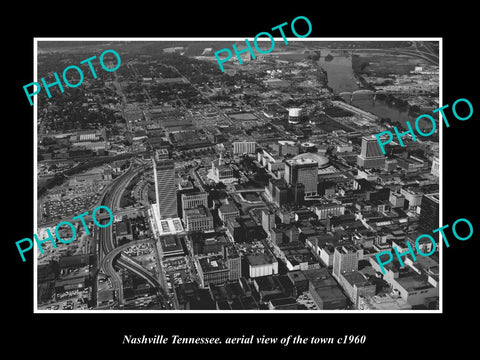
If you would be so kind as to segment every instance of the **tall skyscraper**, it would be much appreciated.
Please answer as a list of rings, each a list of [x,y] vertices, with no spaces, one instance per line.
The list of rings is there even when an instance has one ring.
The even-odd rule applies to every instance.
[[[431,194],[425,194],[423,195],[420,207],[419,223],[418,230],[423,233],[429,234],[438,240],[438,233],[432,233],[432,230],[439,228],[439,193],[433,193]]]
[[[348,245],[343,246],[339,246],[335,247],[333,261],[333,276],[338,279],[339,274],[346,272],[350,272],[354,270],[358,270],[358,261],[359,255],[357,250],[354,246]]]
[[[175,173],[173,161],[165,157],[165,151],[157,151],[152,159],[153,161],[153,165],[155,182],[156,202],[158,205],[161,219],[174,218],[178,217],[177,201],[175,179]]]
[[[305,194],[317,194],[318,174],[318,162],[308,158],[300,158],[298,159],[291,159],[286,161],[285,166],[285,170],[284,177],[286,181],[289,185],[295,185],[298,183],[302,183],[305,188]]]
[[[382,152],[375,136],[362,136],[361,154],[357,156],[357,165],[366,168],[383,168],[385,165],[385,161],[386,159]]]

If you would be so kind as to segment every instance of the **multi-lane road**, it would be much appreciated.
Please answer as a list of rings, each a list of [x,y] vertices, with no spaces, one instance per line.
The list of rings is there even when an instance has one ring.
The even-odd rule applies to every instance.
[[[98,266],[94,281],[96,282],[99,272],[102,271],[109,277],[117,295],[117,306],[122,308],[124,303],[123,283],[121,277],[115,270],[115,264],[136,274],[145,280],[156,289],[157,294],[160,298],[163,308],[167,299],[165,291],[158,280],[147,270],[127,255],[122,253],[126,248],[134,245],[153,241],[149,239],[131,242],[120,247],[116,247],[113,236],[113,231],[111,226],[98,230],[99,249],[97,262]],[[111,183],[99,200],[100,204],[109,207],[115,216],[120,212],[125,213],[120,207],[120,200],[124,190],[132,179],[147,168],[147,165],[142,165],[136,168],[131,167],[122,175]],[[138,209],[134,208],[129,211],[137,211]]]

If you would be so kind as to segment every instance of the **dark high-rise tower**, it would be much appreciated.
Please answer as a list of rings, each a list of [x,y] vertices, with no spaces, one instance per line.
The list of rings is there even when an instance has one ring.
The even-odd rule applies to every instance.
[[[438,233],[432,233],[432,230],[439,228],[439,193],[432,193],[423,195],[422,200],[420,207],[419,224],[419,231],[424,234],[428,234],[433,236],[434,238],[438,240]]]

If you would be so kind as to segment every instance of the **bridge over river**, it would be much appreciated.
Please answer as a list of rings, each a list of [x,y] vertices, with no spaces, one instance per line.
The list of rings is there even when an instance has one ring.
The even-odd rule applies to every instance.
[[[372,100],[375,101],[376,99],[377,94],[385,94],[387,93],[383,90],[375,91],[376,90],[359,89],[361,90],[356,90],[352,92],[339,92],[341,93],[337,94],[343,98],[349,97],[349,102],[351,105],[353,101],[355,97],[356,96],[370,95],[372,96]]]

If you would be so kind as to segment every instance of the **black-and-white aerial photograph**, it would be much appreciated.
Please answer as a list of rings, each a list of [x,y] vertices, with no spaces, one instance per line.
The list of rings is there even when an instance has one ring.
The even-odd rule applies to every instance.
[[[25,106],[35,107],[36,237],[17,244],[21,258],[33,251],[35,266],[35,312],[254,312],[437,312],[441,310],[441,238],[438,233],[441,204],[440,132],[446,128],[439,114],[440,103],[442,42],[440,38],[341,38],[331,39],[288,37],[288,44],[275,34],[275,38],[217,38],[100,39],[36,38],[36,78],[25,89]],[[459,117],[468,113],[468,104],[455,105]],[[451,107],[444,112],[453,119]]]
[[[475,320],[474,279],[478,271],[480,213],[476,208],[479,97],[475,34],[479,23],[473,5],[459,2],[448,6],[404,2],[257,3],[103,3],[56,7],[53,3],[29,4],[6,12],[3,64],[3,215],[4,265],[2,289],[6,303],[4,342],[16,355],[28,345],[39,359],[54,356],[111,359],[196,358],[297,359],[305,357],[362,359],[369,357],[438,357],[454,346],[473,354],[478,334],[464,325]]]

